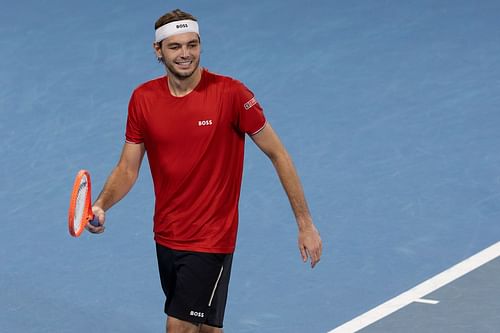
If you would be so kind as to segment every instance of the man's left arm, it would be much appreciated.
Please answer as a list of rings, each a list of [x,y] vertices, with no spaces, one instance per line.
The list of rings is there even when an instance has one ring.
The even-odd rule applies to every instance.
[[[311,267],[313,267],[319,262],[322,252],[322,242],[319,233],[314,224],[307,204],[302,186],[295,167],[290,156],[272,127],[268,122],[261,131],[251,137],[255,143],[269,158],[273,164],[289,200],[297,222],[299,232],[298,239],[298,244],[302,257],[305,263],[309,257],[311,261]]]

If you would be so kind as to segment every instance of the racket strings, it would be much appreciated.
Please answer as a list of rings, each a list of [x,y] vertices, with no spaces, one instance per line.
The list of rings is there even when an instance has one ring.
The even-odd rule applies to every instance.
[[[86,206],[86,202],[88,191],[88,184],[87,177],[83,176],[81,180],[77,194],[76,198],[75,213],[73,222],[74,226],[74,230],[79,230],[80,227],[83,221],[82,222],[85,212]]]

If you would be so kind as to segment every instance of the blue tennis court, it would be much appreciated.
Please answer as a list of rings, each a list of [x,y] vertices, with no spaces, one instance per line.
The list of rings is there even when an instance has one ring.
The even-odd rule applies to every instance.
[[[330,332],[500,242],[500,68],[499,1],[432,0],[414,1],[281,1],[249,2],[224,0],[202,1],[118,1],[2,1],[0,13],[0,157],[0,205],[5,216],[0,228],[0,332],[160,332],[164,331],[163,296],[158,277],[152,231],[153,191],[149,167],[144,163],[138,182],[125,199],[109,211],[105,234],[70,238],[67,229],[67,212],[72,181],[78,169],[90,169],[94,188],[100,189],[117,161],[124,139],[127,104],[134,87],[165,72],[153,54],[154,21],[163,13],[178,7],[199,18],[203,51],[201,64],[212,71],[238,78],[254,91],[268,118],[291,153],[302,180],[313,216],[324,241],[323,261],[313,270],[301,262],[296,245],[296,227],[289,205],[269,160],[248,139],[240,207],[239,238],[234,260],[225,324],[225,332]],[[491,260],[423,298],[436,304],[414,302],[362,328],[361,332],[397,332],[412,327],[427,331],[440,326],[439,332],[493,331],[500,324],[498,294],[494,282],[499,278],[498,259]]]

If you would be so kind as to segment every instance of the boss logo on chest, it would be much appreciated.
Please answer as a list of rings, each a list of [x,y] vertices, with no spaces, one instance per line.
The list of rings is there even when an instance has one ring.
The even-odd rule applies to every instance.
[[[209,126],[213,125],[213,121],[211,120],[199,120],[198,122],[198,126]]]

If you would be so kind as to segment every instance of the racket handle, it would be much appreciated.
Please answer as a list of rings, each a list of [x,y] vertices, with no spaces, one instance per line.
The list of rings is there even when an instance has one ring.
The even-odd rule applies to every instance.
[[[91,221],[90,219],[90,224],[97,227],[99,226],[98,216],[96,215],[94,215],[92,219]]]

